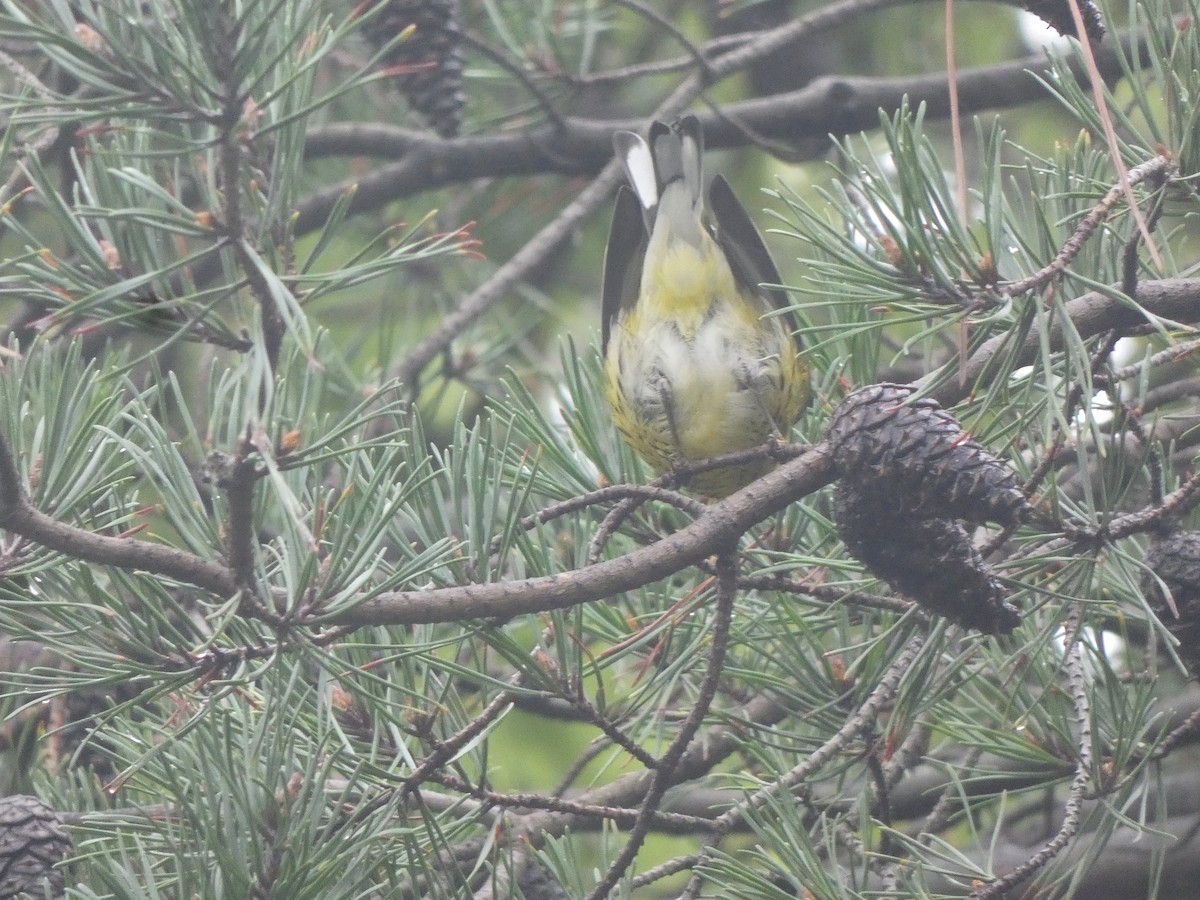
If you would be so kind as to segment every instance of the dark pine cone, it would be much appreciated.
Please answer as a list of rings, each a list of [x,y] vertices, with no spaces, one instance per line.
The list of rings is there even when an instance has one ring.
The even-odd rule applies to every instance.
[[[568,896],[562,885],[551,871],[540,862],[532,859],[520,873],[518,881],[522,896],[527,900],[567,900]]]
[[[90,768],[101,780],[113,776],[112,760],[104,742],[95,732],[97,716],[115,705],[136,698],[145,686],[135,681],[125,681],[115,686],[78,688],[54,697],[48,703],[32,704],[9,716],[0,726],[0,750],[18,750],[19,765],[33,765],[31,753],[50,752],[49,762],[65,762]],[[74,667],[47,647],[32,641],[19,641],[0,635],[0,671],[7,673],[25,672],[33,668],[55,669],[60,677],[67,677]],[[36,738],[54,722],[52,738],[44,742]]]
[[[957,520],[1015,525],[1026,519],[1032,510],[1008,467],[967,434],[955,418],[932,399],[909,400],[915,392],[911,387],[887,383],[868,386],[850,394],[835,410],[826,434],[840,479],[834,502],[834,519],[848,550],[874,574],[923,606],[958,623],[988,633],[1010,633],[1019,623],[1019,614]]]
[[[1151,609],[1179,643],[1177,650],[1179,656],[1193,676],[1200,675],[1200,532],[1182,531],[1152,542],[1145,561],[1150,572],[1143,577],[1142,588]],[[1168,588],[1174,605],[1173,610],[1162,588],[1163,583]]]
[[[1030,12],[1037,16],[1062,35],[1079,37],[1069,3],[1065,0],[1022,0],[1021,5]],[[1094,42],[1099,43],[1105,34],[1105,28],[1101,13],[1097,6],[1089,0],[1083,0],[1078,4],[1086,35]]]
[[[395,81],[413,108],[422,113],[436,132],[443,138],[455,137],[460,129],[466,100],[463,88],[463,61],[459,0],[382,0],[384,8],[370,19],[364,29],[365,36],[378,47],[385,45],[412,24],[416,29],[408,39],[392,47],[385,57],[387,65],[404,68]]]
[[[36,797],[24,795],[14,795],[0,798],[0,898],[21,896],[44,897],[43,881],[49,886],[49,896],[60,897],[64,894],[64,871],[57,866],[73,848],[72,840],[63,828],[56,812]]]
[[[963,431],[957,420],[930,397],[904,404],[915,391],[909,386],[883,383],[862,388],[848,395],[835,411],[825,436],[833,449],[835,464],[841,478],[872,490],[885,489],[911,516],[960,518],[973,523],[994,522],[1009,526],[1021,523],[1032,511],[1009,468]]]
[[[857,485],[840,482],[835,491],[833,512],[838,531],[850,553],[879,578],[889,583],[894,589],[916,600],[921,606],[964,626],[991,634],[1008,634],[1020,623],[1019,610],[1006,600],[1007,594],[972,543],[963,527],[950,518],[917,518],[904,514],[883,491],[867,492]]]

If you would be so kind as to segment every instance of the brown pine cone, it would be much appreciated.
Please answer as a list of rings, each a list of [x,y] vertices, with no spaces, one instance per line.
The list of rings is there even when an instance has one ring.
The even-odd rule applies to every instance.
[[[98,715],[115,704],[134,699],[145,686],[129,680],[113,686],[79,688],[55,696],[46,703],[33,704],[9,716],[0,726],[0,750],[14,750],[18,752],[11,762],[19,767],[28,768],[34,765],[38,754],[45,754],[45,762],[51,765],[67,763],[89,767],[101,778],[112,777],[112,761],[105,744],[94,732]],[[35,668],[54,669],[58,678],[68,678],[74,667],[46,646],[30,641],[17,641],[0,633],[0,678],[11,678],[15,674]]]
[[[1145,559],[1149,572],[1143,576],[1142,589],[1151,609],[1168,630],[1179,642],[1178,655],[1193,676],[1200,675],[1200,532],[1180,531],[1152,542]],[[1169,592],[1174,609],[1163,591],[1164,583]]]
[[[898,511],[886,495],[843,482],[834,490],[834,518],[839,534],[851,554],[865,565],[870,572],[923,607],[961,625],[990,634],[1009,634],[1020,622],[1019,610],[1006,600],[1007,594],[958,522],[948,518],[917,518]]]
[[[56,812],[36,797],[25,795],[13,795],[0,799],[0,898],[12,898],[22,895],[40,897],[46,895],[42,884],[49,885],[49,896],[60,897],[64,895],[64,870],[57,865],[73,850],[73,841],[63,828]]]
[[[413,108],[422,114],[442,138],[456,137],[462,124],[462,113],[466,100],[463,84],[464,65],[459,0],[383,0],[384,8],[369,20],[364,29],[365,36],[377,47],[384,46],[411,25],[416,27],[413,34],[390,49],[385,57],[386,63],[404,70],[396,76],[397,87],[402,90]]]
[[[826,432],[840,476],[872,490],[883,486],[910,516],[959,518],[973,523],[994,522],[1011,526],[1027,519],[1031,510],[1010,469],[965,432],[955,418],[930,397],[905,403],[915,391],[911,386],[884,383],[864,387],[848,395],[836,409]]]
[[[826,433],[840,478],[833,505],[834,520],[848,551],[863,563],[870,572],[927,609],[964,626],[995,634],[1008,634],[1020,623],[1019,613],[959,522],[1017,524],[1027,518],[1031,510],[1010,469],[965,432],[955,418],[932,399],[909,400],[916,391],[909,386],[884,383],[865,387],[848,395],[835,411]]]
[[[518,884],[525,900],[567,900],[568,895],[552,871],[536,859],[531,861],[521,872],[518,879]]]
[[[1079,37],[1070,5],[1068,0],[1022,0],[1021,5],[1027,10],[1040,18],[1061,35]],[[1083,0],[1078,5],[1086,35],[1095,43],[1099,43],[1105,34],[1105,28],[1099,8],[1089,0]]]

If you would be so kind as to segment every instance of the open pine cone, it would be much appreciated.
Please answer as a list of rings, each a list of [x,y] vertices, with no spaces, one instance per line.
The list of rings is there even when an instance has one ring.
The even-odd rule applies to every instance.
[[[383,8],[370,19],[364,29],[365,36],[378,47],[384,46],[411,25],[415,27],[412,36],[389,49],[385,58],[387,64],[401,70],[396,77],[396,85],[405,95],[411,107],[421,113],[440,137],[456,137],[461,126],[466,97],[463,88],[464,59],[462,49],[463,36],[460,21],[459,0],[383,0]]]
[[[1019,614],[958,521],[1015,525],[1027,518],[1031,509],[1009,468],[966,433],[956,419],[931,398],[907,402],[915,390],[909,386],[885,383],[867,386],[848,395],[835,411],[826,433],[840,478],[834,501],[834,520],[848,550],[872,573],[929,610],[984,633],[1008,634],[1020,623]]]
[[[12,795],[0,799],[0,897],[60,897],[64,895],[64,870],[57,865],[73,850],[73,842],[63,827],[57,812],[36,797],[27,795]]]
[[[1193,676],[1200,675],[1200,533],[1192,531],[1179,531],[1152,542],[1145,559],[1149,572],[1143,577],[1142,589],[1153,612],[1179,642],[1178,655]],[[1163,589],[1163,584],[1170,593],[1170,603]]]

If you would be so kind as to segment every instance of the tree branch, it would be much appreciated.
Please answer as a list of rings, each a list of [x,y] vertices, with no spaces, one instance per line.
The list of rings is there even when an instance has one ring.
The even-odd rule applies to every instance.
[[[612,158],[611,137],[615,130],[639,130],[646,119],[595,120],[566,117],[561,126],[547,125],[511,132],[447,140],[436,139],[418,131],[379,124],[345,124],[315,129],[308,135],[306,149],[309,159],[331,155],[356,155],[398,159],[396,163],[314,192],[299,206],[296,232],[304,233],[322,225],[334,205],[351,189],[357,190],[349,208],[357,212],[379,208],[394,200],[483,177],[531,176],[550,173],[571,176],[593,176]],[[879,125],[880,111],[895,111],[906,99],[912,107],[924,103],[926,121],[948,118],[950,107],[946,73],[899,77],[825,76],[798,90],[722,106],[722,116],[701,116],[707,147],[716,150],[746,145],[746,128],[764,137],[791,142],[874,129]],[[960,71],[957,87],[964,113],[1007,108],[1048,98],[1042,79],[1052,72],[1047,55],[1038,53],[1005,63]],[[1135,39],[1125,34],[1118,47],[1110,44],[1098,52],[1097,61],[1106,79],[1121,75],[1120,52],[1131,53]],[[1082,73],[1082,66],[1072,64],[1072,72]]]
[[[178,549],[131,538],[117,538],[95,534],[59,521],[37,510],[29,501],[7,441],[0,434],[0,527],[77,560],[137,570],[143,570],[197,586],[223,597],[233,596],[237,589],[232,573],[222,563],[210,561]]]
[[[1014,354],[1007,348],[1013,333],[1008,331],[986,341],[967,361],[962,371],[962,377],[949,379],[929,394],[944,406],[951,406],[968,395],[975,385],[991,381],[1011,366],[1015,368],[1033,362],[1045,340],[1050,352],[1063,349],[1063,318],[1069,320],[1080,338],[1086,339],[1110,330],[1124,331],[1145,323],[1148,314],[1159,320],[1178,323],[1189,323],[1200,320],[1200,279],[1179,278],[1140,282],[1135,304],[1116,295],[1116,286],[1110,291],[1094,291],[1066,303],[1063,316],[1056,316],[1051,323],[1049,334],[1043,337],[1041,322],[1032,322],[1019,350]],[[936,372],[915,382],[919,385],[937,376]]]
[[[720,685],[737,594],[736,575],[737,560],[736,551],[727,549],[717,559],[717,600],[712,629],[711,648],[703,679],[687,717],[676,733],[653,774],[638,816],[625,845],[599,882],[588,895],[587,900],[603,900],[617,884],[628,867],[634,860],[653,824],[653,816],[657,811],[667,790],[674,783],[673,776],[700,728]]]
[[[754,525],[830,482],[833,477],[832,457],[826,444],[817,444],[802,455],[713,506],[691,524],[657,542],[623,556],[565,573],[514,581],[423,590],[384,593],[351,608],[332,611],[323,621],[350,626],[451,622],[474,618],[506,619],[515,615],[559,609],[608,597],[658,580],[724,549]]]

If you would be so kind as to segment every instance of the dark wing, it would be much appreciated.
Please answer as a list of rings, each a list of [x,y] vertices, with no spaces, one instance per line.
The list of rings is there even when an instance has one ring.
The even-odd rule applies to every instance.
[[[762,296],[767,296],[776,309],[786,309],[792,305],[785,290],[760,288],[760,284],[780,284],[782,280],[778,270],[759,231],[723,176],[716,175],[710,189],[710,206],[715,222],[715,237],[728,259],[736,280]],[[788,329],[794,334],[799,326],[793,313],[789,312],[784,316]],[[799,350],[799,338],[795,338]]]
[[[647,241],[641,206],[632,190],[623,184],[618,191],[605,254],[602,294],[602,350],[606,352],[610,331],[620,311],[632,308],[637,302]]]

